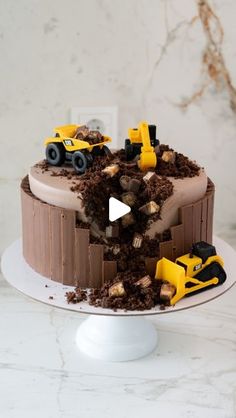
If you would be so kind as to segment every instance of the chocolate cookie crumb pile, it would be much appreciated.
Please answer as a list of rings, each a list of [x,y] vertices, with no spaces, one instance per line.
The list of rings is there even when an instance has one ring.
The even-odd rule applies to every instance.
[[[160,217],[161,207],[164,202],[173,192],[173,187],[172,182],[165,177],[161,177],[156,174],[147,182],[143,179],[143,175],[133,162],[129,163],[124,159],[123,151],[120,151],[109,156],[103,157],[98,157],[94,162],[93,167],[87,170],[85,174],[79,177],[78,183],[72,186],[71,190],[82,196],[84,204],[86,216],[95,221],[102,231],[109,225],[109,215],[108,206],[110,197],[115,197],[131,207],[131,213],[121,219],[120,224],[121,229],[127,229],[125,235],[129,234],[130,238],[137,229],[137,224],[139,228],[138,232],[143,232],[149,224]]]
[[[91,305],[97,307],[108,308],[114,310],[120,309],[133,311],[136,310],[142,311],[151,309],[160,304],[160,309],[165,309],[165,306],[169,306],[169,300],[161,297],[161,290],[163,285],[165,285],[164,281],[154,279],[147,275],[140,277],[140,272],[127,272],[123,274],[118,274],[114,281],[110,283],[105,283],[101,289],[93,289],[87,292],[77,287],[75,291],[66,293],[67,302],[75,304],[85,300]]]
[[[187,157],[180,153],[176,152],[171,148],[167,145],[159,145],[159,150],[157,153],[157,166],[155,170],[159,175],[177,178],[193,177],[199,174],[200,169],[198,165],[190,160]]]
[[[103,135],[97,130],[91,130],[85,125],[83,125],[78,127],[73,138],[85,141],[92,145],[95,144],[103,142]]]

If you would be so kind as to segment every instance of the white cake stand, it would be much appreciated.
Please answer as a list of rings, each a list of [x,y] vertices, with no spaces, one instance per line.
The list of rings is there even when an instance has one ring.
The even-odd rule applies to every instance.
[[[152,352],[157,344],[157,333],[152,323],[144,317],[148,315],[158,315],[170,313],[200,305],[216,298],[223,294],[234,285],[236,278],[235,274],[236,268],[236,253],[229,245],[219,238],[215,238],[214,242],[218,253],[224,258],[227,277],[226,282],[222,285],[190,297],[187,297],[178,302],[175,307],[169,307],[162,311],[158,306],[150,310],[142,311],[126,311],[120,310],[116,312],[109,309],[98,308],[91,306],[86,302],[82,302],[78,304],[68,304],[65,298],[65,293],[74,289],[74,287],[62,285],[44,277],[33,271],[25,261],[22,255],[22,245],[20,239],[16,241],[7,248],[3,254],[1,263],[2,271],[7,281],[15,288],[26,295],[34,299],[53,306],[90,315],[79,327],[76,336],[76,341],[77,345],[81,351],[92,357],[108,361],[126,361],[136,359],[144,356]]]

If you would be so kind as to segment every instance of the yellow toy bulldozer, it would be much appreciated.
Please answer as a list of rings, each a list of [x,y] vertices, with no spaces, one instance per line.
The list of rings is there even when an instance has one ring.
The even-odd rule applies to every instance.
[[[127,160],[132,160],[136,155],[140,155],[140,158],[138,162],[139,168],[143,171],[147,170],[150,168],[155,168],[157,163],[157,159],[154,147],[159,144],[159,140],[156,137],[156,125],[148,125],[147,122],[140,122],[138,128],[130,128],[128,132],[129,138],[125,140],[125,148],[126,156]]]
[[[177,258],[175,262],[173,262],[163,257],[162,259],[157,262],[155,278],[164,280],[171,284],[176,290],[174,295],[170,300],[170,304],[174,305],[182,298],[187,295],[191,295],[212,287],[223,284],[226,279],[226,274],[223,268],[224,263],[222,258],[216,254],[216,250],[214,246],[202,241],[197,243],[193,244],[191,252],[182,256]]]
[[[105,145],[112,140],[107,136],[103,136],[97,131],[90,131],[85,125],[66,125],[54,129],[56,136],[47,138],[44,143],[46,146],[46,158],[49,164],[56,166],[61,166],[66,161],[70,161],[78,174],[83,174],[87,168],[91,166],[93,162],[93,157],[101,155],[106,155],[110,154],[110,149]],[[89,135],[94,134],[93,142],[89,141]],[[97,137],[97,143],[95,132],[100,139],[99,141]]]

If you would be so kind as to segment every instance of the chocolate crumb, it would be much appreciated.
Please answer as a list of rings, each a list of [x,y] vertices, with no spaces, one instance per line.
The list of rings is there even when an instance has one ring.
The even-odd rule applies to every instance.
[[[87,294],[86,290],[80,289],[82,288],[76,287],[74,291],[66,292],[66,297],[68,304],[71,303],[75,304],[80,302],[88,300],[87,299]]]

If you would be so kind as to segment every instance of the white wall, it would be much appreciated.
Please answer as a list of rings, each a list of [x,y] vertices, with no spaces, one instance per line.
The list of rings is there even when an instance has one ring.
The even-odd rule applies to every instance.
[[[217,186],[216,211],[216,229],[229,238],[234,238],[236,234],[236,217],[235,213],[236,197],[235,175],[236,141],[236,112],[231,111],[227,86],[223,82],[218,89],[212,81],[205,93],[184,111],[177,105],[201,87],[202,54],[206,43],[206,37],[199,19],[194,19],[198,12],[195,0],[66,0],[20,0],[0,0],[0,136],[1,150],[0,173],[1,199],[0,213],[1,249],[20,234],[19,181],[32,163],[43,157],[43,140],[51,131],[52,127],[69,122],[69,109],[73,106],[100,106],[119,105],[119,137],[122,145],[128,127],[136,125],[141,118],[158,124],[160,139],[197,160],[207,171]],[[235,47],[236,29],[234,20],[236,5],[233,0],[222,1],[217,0],[210,2],[224,29],[224,37],[222,49],[232,80],[236,84]]]

